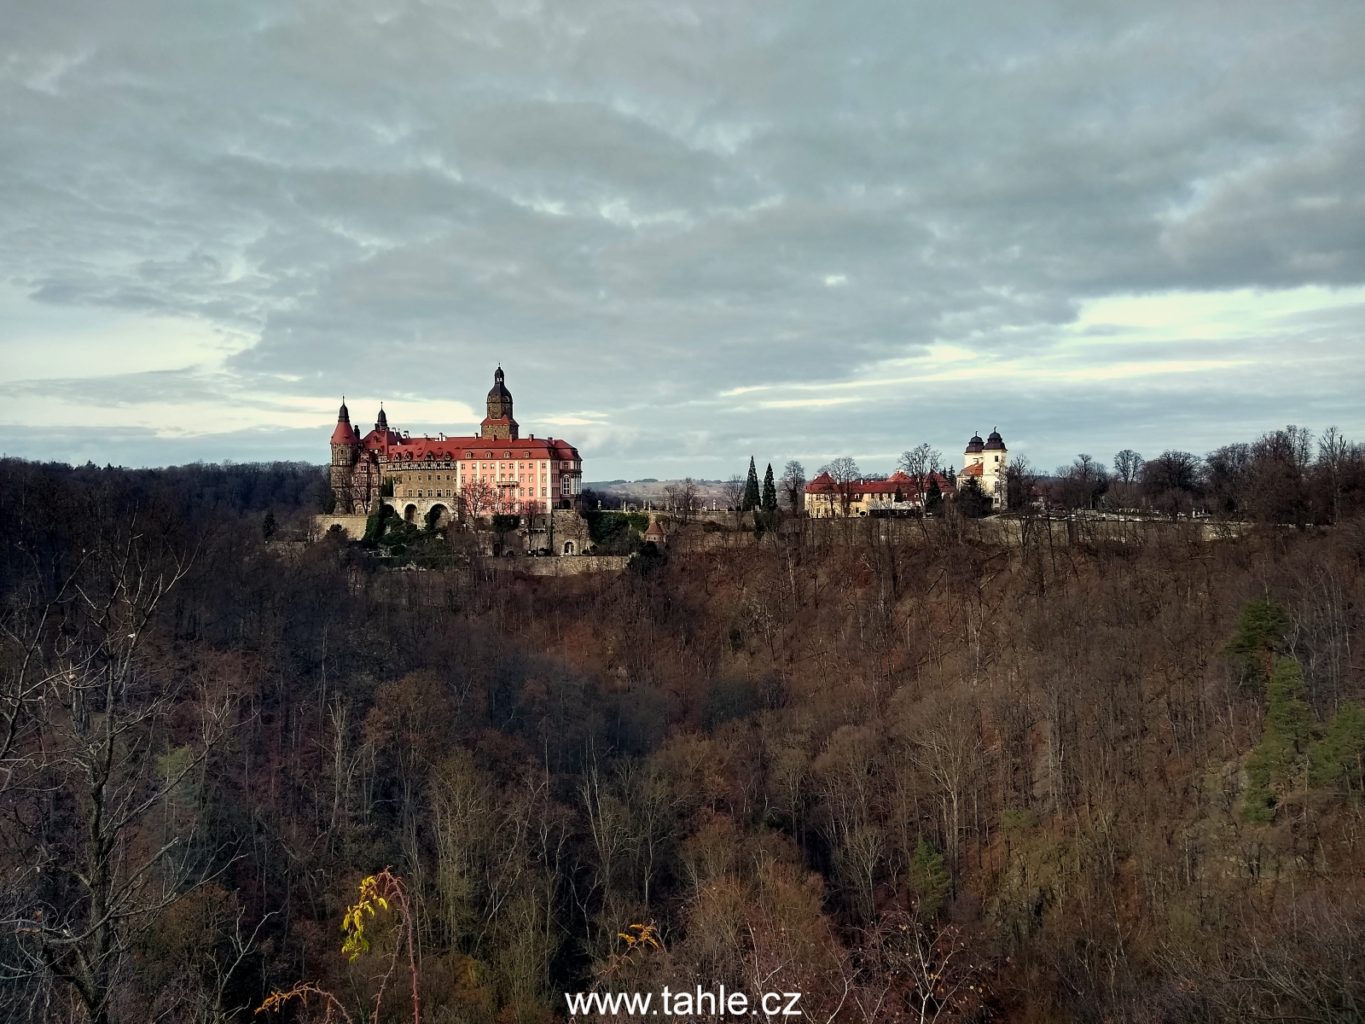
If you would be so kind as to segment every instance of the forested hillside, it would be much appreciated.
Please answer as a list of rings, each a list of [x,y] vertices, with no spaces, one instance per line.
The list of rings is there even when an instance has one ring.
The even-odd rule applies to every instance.
[[[990,547],[968,531],[902,531],[896,543],[863,526],[819,540],[768,530],[741,550],[638,558],[624,574],[530,579],[487,573],[476,558],[446,573],[384,571],[335,536],[313,545],[279,541],[322,493],[316,470],[204,470],[179,477],[5,462],[0,474],[0,1018],[11,1022],[247,1021],[273,991],[273,1019],[369,1018],[382,988],[381,1020],[422,1022],[533,1022],[565,1019],[564,992],[696,988],[800,993],[804,1018],[823,1021],[1358,1021],[1365,1010],[1365,656],[1365,519],[1209,542],[1195,526],[1159,523],[1126,544]],[[359,936],[347,909],[368,901]]]

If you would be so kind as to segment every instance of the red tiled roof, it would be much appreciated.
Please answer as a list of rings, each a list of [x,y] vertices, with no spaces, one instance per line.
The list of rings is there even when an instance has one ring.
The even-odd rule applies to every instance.
[[[898,490],[904,495],[916,489],[916,484],[914,480],[899,470],[890,477],[880,480],[873,480],[859,481],[853,486],[856,492],[864,494],[877,494],[894,495]]]
[[[336,426],[330,440],[330,444],[345,444],[349,445],[357,443],[359,439],[353,427],[347,422],[339,421]]]
[[[836,486],[832,478],[828,472],[823,472],[808,483],[805,488],[805,493],[831,493],[836,490]]]
[[[393,430],[379,429],[373,429],[362,438],[362,445],[367,449],[378,449],[402,443],[402,436]]]
[[[848,483],[846,487],[851,499],[856,500],[863,496],[874,495],[893,497],[899,491],[903,498],[909,499],[918,496],[919,484],[916,479],[899,470],[890,477],[878,480],[859,480]],[[822,473],[806,486],[805,491],[812,494],[836,494],[842,488],[826,473]],[[941,491],[947,491],[951,485],[942,473],[933,473],[926,476],[926,488],[929,478],[937,481]]]
[[[491,458],[577,460],[579,456],[576,448],[561,439],[491,439],[474,436],[437,438],[433,437],[402,438],[395,435],[396,439],[390,442],[386,453],[391,460],[414,461],[426,461],[429,454],[432,461]]]
[[[984,467],[982,463],[973,463],[963,468],[958,475],[963,476],[982,476],[984,471]]]

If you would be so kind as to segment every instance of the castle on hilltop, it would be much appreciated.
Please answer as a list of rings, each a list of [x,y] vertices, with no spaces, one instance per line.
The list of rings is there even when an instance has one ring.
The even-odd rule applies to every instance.
[[[369,514],[388,504],[407,522],[440,524],[459,512],[474,519],[499,514],[524,515],[578,507],[583,469],[577,449],[564,439],[521,437],[503,370],[499,365],[486,401],[487,412],[477,436],[414,436],[390,428],[382,404],[373,429],[361,437],[352,425],[344,398],[331,439],[330,479],[336,514]]]

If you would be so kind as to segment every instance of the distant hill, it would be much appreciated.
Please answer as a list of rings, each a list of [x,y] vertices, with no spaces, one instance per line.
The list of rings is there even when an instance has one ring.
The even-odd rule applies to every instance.
[[[586,482],[583,489],[603,497],[633,503],[646,503],[659,504],[667,501],[669,490],[682,484],[682,479],[666,479],[644,478],[636,481],[617,480]],[[713,502],[722,508],[726,503],[725,482],[720,480],[706,480],[693,478],[693,482],[699,502],[709,507]]]

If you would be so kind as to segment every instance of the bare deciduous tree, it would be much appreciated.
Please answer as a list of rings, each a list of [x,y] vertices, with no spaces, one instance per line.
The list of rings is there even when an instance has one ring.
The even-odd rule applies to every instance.
[[[685,523],[689,521],[696,510],[698,495],[698,489],[695,481],[691,476],[679,481],[674,481],[664,487],[664,491],[666,499],[672,510],[676,512],[680,520]]]
[[[69,989],[93,1024],[107,1024],[121,1016],[115,1008],[129,997],[133,948],[167,910],[209,879],[221,865],[221,851],[206,848],[198,827],[206,761],[230,723],[232,701],[203,683],[198,692],[163,662],[154,642],[162,600],[189,573],[190,561],[141,534],[133,523],[86,556],[47,612],[30,619],[31,633],[20,639],[20,679],[41,678],[45,685],[29,709],[0,809],[16,825],[5,833],[13,862],[24,864],[0,923],[17,937],[5,972]]]
[[[746,484],[745,478],[737,474],[732,476],[721,484],[721,495],[726,507],[730,509],[738,509],[742,502]]]
[[[1116,453],[1113,458],[1113,470],[1118,481],[1124,484],[1133,484],[1139,480],[1144,460],[1140,454],[1133,449],[1125,448]]]
[[[926,442],[923,442],[913,448],[903,452],[898,461],[899,468],[916,482],[916,498],[922,503],[928,488],[928,482],[932,474],[938,471],[943,453]]]

